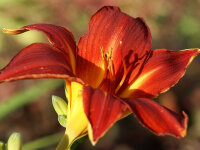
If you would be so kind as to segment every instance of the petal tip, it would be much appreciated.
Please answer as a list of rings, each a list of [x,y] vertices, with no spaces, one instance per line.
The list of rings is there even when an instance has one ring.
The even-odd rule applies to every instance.
[[[162,106],[155,102],[149,99],[141,98],[139,99],[125,99],[128,105],[132,111],[133,113],[142,125],[147,128],[156,135],[161,136],[169,135],[180,139],[186,136],[188,123],[188,118],[187,114],[183,111],[179,114],[179,113],[174,112],[167,108]]]
[[[183,111],[182,110],[182,115],[184,119],[183,120],[183,127],[180,132],[180,135],[176,138],[182,138],[186,136],[187,134],[188,121],[188,117],[186,113]]]
[[[176,138],[180,139],[186,137],[187,133],[188,122],[188,118],[187,114],[183,111],[181,113],[182,119],[183,117],[181,124],[179,128],[177,128],[177,132],[175,133],[176,132],[172,133],[168,133],[169,136],[170,135]],[[167,134],[163,133],[163,134],[160,135],[162,136],[163,135],[167,135]]]
[[[93,135],[93,131],[92,127],[90,123],[88,123],[88,133],[89,139],[92,145],[95,146],[98,140],[95,140]]]
[[[25,32],[29,30],[25,29],[9,29],[3,28],[3,32],[7,34],[20,34]]]

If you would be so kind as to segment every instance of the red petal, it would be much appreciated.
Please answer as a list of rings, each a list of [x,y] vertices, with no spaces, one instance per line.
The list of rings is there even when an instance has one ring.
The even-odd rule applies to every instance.
[[[96,82],[95,84],[93,78],[100,78],[102,81],[103,77],[102,74],[104,73],[103,68],[103,64],[102,57],[100,51],[100,47],[104,47],[103,48],[104,53],[112,47],[113,49],[113,61],[115,73],[117,77],[116,82],[120,82],[121,78],[122,78],[124,69],[123,68],[121,49],[123,56],[127,56],[128,61],[134,60],[136,54],[139,58],[144,55],[151,50],[151,37],[149,29],[141,18],[133,18],[123,13],[116,7],[104,7],[94,14],[90,21],[89,26],[89,32],[81,38],[78,44],[78,54],[81,58],[77,61],[77,72],[78,76],[84,80],[87,84],[93,85],[93,87],[97,87]],[[122,45],[120,47],[120,41],[122,41]]]
[[[183,112],[181,113],[183,114],[178,114],[160,105],[152,100],[144,98],[140,98],[136,99],[125,99],[125,103],[126,101],[132,111],[140,122],[143,125],[149,129],[154,133],[158,135],[171,135],[180,138],[185,136],[187,127],[188,119],[187,115]]]
[[[132,82],[128,81],[125,83],[121,89],[121,91],[124,90],[121,94],[122,97],[134,97],[132,98],[143,97],[150,98],[155,97],[160,93],[164,92],[177,83],[178,81],[184,74],[188,65],[199,52],[199,50],[198,49],[194,49],[181,51],[172,51],[164,49],[153,50],[149,59],[148,59],[146,63],[145,61],[143,67],[140,68],[139,73],[140,73],[138,77],[134,80]],[[128,86],[128,88],[124,88]]]
[[[31,25],[25,26],[23,28],[19,29],[10,30],[4,29],[4,32],[10,34],[19,34],[25,32],[29,30],[36,30],[45,33],[49,40],[52,44],[55,47],[62,51],[67,59],[70,60],[71,65],[73,69],[75,69],[75,62],[76,48],[76,44],[74,38],[72,34],[69,30],[64,27],[48,24],[35,24]],[[74,71],[76,70],[72,70]]]
[[[47,44],[39,43],[35,43],[25,48],[18,53],[5,68],[0,71],[0,82],[7,81],[11,81],[30,78],[69,78],[70,76],[71,80],[74,76],[69,66],[69,62],[65,58],[63,53],[57,49]]]
[[[124,111],[125,111],[126,107],[122,101],[118,98],[108,93],[104,93],[103,91],[96,89],[94,89],[89,86],[85,86],[83,89],[83,100],[84,110],[87,117],[91,125],[93,131],[93,135],[92,142],[96,143],[100,137],[102,137],[106,131],[107,130],[118,120]]]

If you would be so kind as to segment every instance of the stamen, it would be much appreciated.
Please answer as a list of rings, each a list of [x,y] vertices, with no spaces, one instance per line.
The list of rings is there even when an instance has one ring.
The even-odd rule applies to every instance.
[[[101,54],[104,64],[104,69],[108,71],[112,74],[113,77],[114,75],[114,70],[113,61],[112,54],[113,48],[112,47],[108,50],[106,54],[104,54],[103,49],[103,47],[100,47],[100,50]]]
[[[101,45],[100,50],[100,52],[103,59],[104,57],[103,47]]]
[[[127,70],[124,58],[122,50],[122,41],[120,41],[120,45],[121,57],[123,66],[124,72],[123,76],[120,82],[115,90],[115,92],[116,94],[124,82],[127,74]]]
[[[112,84],[113,83],[114,85],[115,77],[114,66],[113,62],[112,53],[113,49],[112,47],[108,49],[106,53],[104,55],[103,48],[104,47],[100,47],[100,50],[102,58],[104,65],[105,72],[104,75],[104,79],[100,85],[99,84],[99,88],[107,87],[108,89],[114,92],[113,89],[114,88],[109,88],[112,87],[113,87]],[[111,83],[106,83],[109,81]],[[108,85],[111,86],[109,87],[108,88]]]
[[[108,65],[108,69],[113,77],[115,77],[114,74],[114,68],[112,54],[113,49],[111,46],[110,50],[107,51],[107,57]]]
[[[105,58],[104,52],[103,51],[103,47],[101,45],[100,50],[100,51],[104,65],[105,66],[103,66],[106,72],[105,73],[104,78],[107,73],[107,62]]]
[[[110,73],[112,81],[116,80],[115,79],[114,67],[113,62],[112,54],[113,48],[111,47],[107,52],[107,58],[108,66],[107,67]]]

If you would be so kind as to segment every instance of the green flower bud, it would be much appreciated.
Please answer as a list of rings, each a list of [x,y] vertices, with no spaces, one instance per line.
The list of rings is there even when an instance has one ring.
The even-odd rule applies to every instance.
[[[59,122],[61,126],[66,127],[67,117],[66,115],[58,115],[58,122]]]
[[[22,146],[21,137],[19,133],[13,133],[9,138],[7,144],[7,150],[21,150],[22,148]]]
[[[52,103],[55,110],[58,115],[59,117],[59,115],[63,115],[67,116],[67,103],[61,98],[56,96],[52,96]]]
[[[0,141],[0,150],[5,150],[5,144],[4,143]]]

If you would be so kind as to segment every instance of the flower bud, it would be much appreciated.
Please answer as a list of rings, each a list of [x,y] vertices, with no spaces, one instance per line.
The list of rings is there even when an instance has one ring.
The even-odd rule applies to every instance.
[[[58,122],[59,122],[61,126],[66,127],[67,117],[66,115],[58,115]]]
[[[65,115],[66,117],[67,113],[67,103],[61,98],[57,96],[52,96],[52,103],[55,110],[58,115]]]
[[[5,144],[4,143],[0,141],[0,150],[5,150]]]
[[[7,150],[21,150],[22,148],[21,137],[19,133],[13,133],[9,138],[7,144]]]

